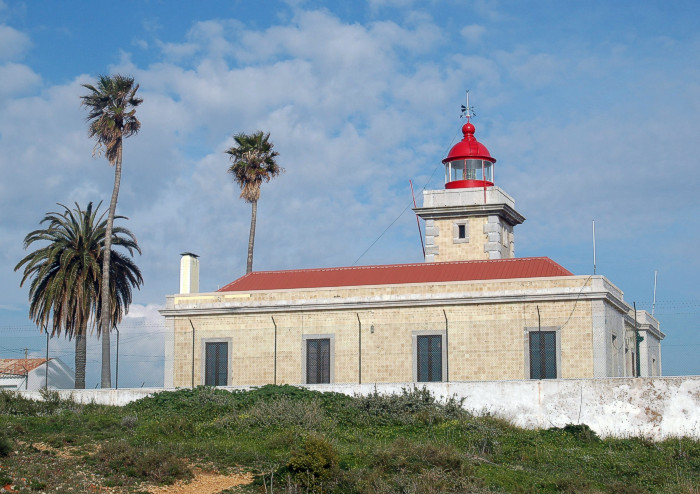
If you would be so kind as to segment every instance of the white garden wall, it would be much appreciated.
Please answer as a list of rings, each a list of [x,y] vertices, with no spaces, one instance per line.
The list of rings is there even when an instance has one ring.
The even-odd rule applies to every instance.
[[[420,383],[440,399],[452,396],[464,399],[464,407],[478,415],[488,414],[508,420],[518,426],[529,428],[561,427],[567,424],[586,423],[602,437],[611,436],[618,437],[641,436],[656,440],[672,437],[685,436],[700,439],[700,376],[683,377],[581,379],[566,380],[465,382],[454,383]],[[123,405],[153,393],[168,391],[163,389],[135,389],[103,390],[88,390],[58,391],[64,397],[72,396],[76,401],[115,405]],[[369,383],[360,385],[311,385],[306,388],[322,391],[333,391],[351,395],[371,393],[376,390],[381,393],[400,393],[403,388],[412,388],[416,383],[376,384]],[[39,392],[21,391],[24,396],[40,399]]]

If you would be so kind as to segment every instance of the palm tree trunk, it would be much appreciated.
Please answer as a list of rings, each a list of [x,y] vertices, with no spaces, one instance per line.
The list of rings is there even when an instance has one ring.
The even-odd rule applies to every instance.
[[[85,389],[86,352],[86,347],[85,328],[80,328],[75,336],[75,378],[74,389]]]
[[[253,263],[253,259],[254,241],[256,225],[257,209],[257,199],[251,203],[252,205],[251,224],[249,237],[248,250],[247,264],[246,275],[252,272]]]
[[[101,388],[111,388],[111,368],[110,335],[111,308],[110,305],[111,300],[110,295],[110,269],[112,234],[121,176],[122,158],[122,144],[120,139],[117,158],[115,164],[115,174],[114,185],[110,203],[106,229],[102,268],[101,300],[100,335],[102,343]]]

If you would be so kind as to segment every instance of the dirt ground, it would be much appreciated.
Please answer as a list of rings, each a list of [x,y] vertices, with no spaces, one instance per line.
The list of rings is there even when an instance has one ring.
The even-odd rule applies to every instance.
[[[222,475],[216,473],[204,472],[198,469],[193,469],[194,479],[187,482],[181,481],[169,486],[156,487],[152,487],[147,490],[152,494],[214,494],[226,489],[236,486],[250,484],[253,480],[253,475],[249,473],[241,474]]]
[[[204,470],[198,467],[191,467],[194,478],[188,481],[183,480],[167,486],[153,486],[149,487],[143,486],[151,494],[214,494],[233,487],[252,483],[254,479],[252,473],[235,473],[226,475]],[[49,452],[63,459],[74,459],[79,448],[73,447],[56,448],[44,443],[38,442],[32,444],[34,449],[43,452]],[[120,487],[106,487],[97,485],[97,478],[94,478],[95,483],[90,485],[90,491],[103,493],[120,492]],[[0,486],[0,491],[14,492],[10,486]]]

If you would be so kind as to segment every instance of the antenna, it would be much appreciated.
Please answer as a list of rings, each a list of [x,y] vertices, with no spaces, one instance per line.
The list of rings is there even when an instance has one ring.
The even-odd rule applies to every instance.
[[[652,309],[651,314],[653,318],[654,315],[656,299],[657,279],[657,275],[658,271],[656,269],[654,272],[654,281],[653,298]]]
[[[461,114],[460,118],[462,118],[466,117],[468,121],[469,121],[471,117],[476,116],[476,114],[474,111],[474,107],[469,105],[469,91],[467,88],[466,93],[466,107],[465,105],[461,105]]]
[[[592,227],[593,247],[593,273],[595,276],[596,272],[596,250],[595,229],[595,220],[593,220],[592,223]]]

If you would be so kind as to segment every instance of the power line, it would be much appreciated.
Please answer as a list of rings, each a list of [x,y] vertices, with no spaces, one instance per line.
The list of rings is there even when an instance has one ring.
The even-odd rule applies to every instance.
[[[413,203],[412,199],[401,212],[384,230],[356,260],[352,264],[354,267],[360,259],[381,239],[384,235],[399,219]],[[436,172],[440,165],[438,163],[434,168],[429,178],[424,185],[420,188],[419,192],[423,192],[431,181]],[[451,141],[443,155],[446,155],[449,150],[454,142],[456,137],[460,134],[457,132]]]

